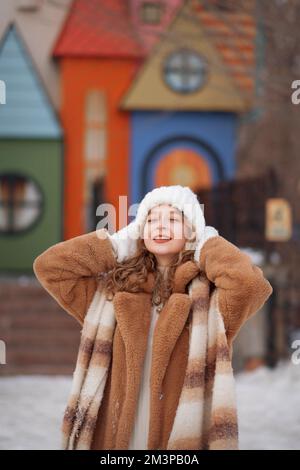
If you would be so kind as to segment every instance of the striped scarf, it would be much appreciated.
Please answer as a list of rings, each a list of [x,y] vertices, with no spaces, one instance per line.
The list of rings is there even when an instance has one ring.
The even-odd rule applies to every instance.
[[[184,382],[167,446],[169,450],[238,449],[238,427],[235,388],[230,349],[227,342],[222,316],[218,308],[218,289],[214,289],[210,295],[209,282],[204,273],[200,272],[189,284],[189,294],[192,300],[191,305],[189,329],[189,353]],[[62,449],[90,449],[97,417],[104,391],[111,354],[113,335],[116,323],[112,301],[108,301],[103,293],[96,291],[85,318],[81,335],[81,340],[71,390],[62,425]]]

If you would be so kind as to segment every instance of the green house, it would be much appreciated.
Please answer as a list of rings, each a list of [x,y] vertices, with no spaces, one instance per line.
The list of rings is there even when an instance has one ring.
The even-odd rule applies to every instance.
[[[17,28],[11,24],[0,41],[0,79],[5,85],[5,104],[0,104],[0,273],[32,273],[32,264],[35,257],[49,246],[62,240],[63,206],[63,140],[62,129],[41,79],[34,65],[29,52]]]

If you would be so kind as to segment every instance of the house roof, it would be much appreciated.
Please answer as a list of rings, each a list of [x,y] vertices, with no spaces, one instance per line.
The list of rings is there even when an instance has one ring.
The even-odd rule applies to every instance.
[[[214,8],[209,8],[209,2],[202,3],[197,0],[192,0],[192,7],[196,17],[204,29],[208,37],[219,52],[226,68],[235,82],[244,93],[251,95],[254,90],[255,78],[255,46],[256,28],[254,10],[255,4],[254,0],[246,0],[236,4],[236,9],[232,11],[219,11]]]
[[[129,2],[122,0],[74,0],[63,28],[59,36],[54,48],[53,54],[56,58],[65,56],[78,57],[95,57],[136,58],[145,56],[145,51],[141,42],[131,23],[130,18]]]
[[[16,25],[24,43],[41,77],[52,102],[56,110],[60,109],[61,103],[61,96],[59,82],[60,73],[58,68],[52,58],[52,52],[53,44],[61,30],[71,2],[70,0],[52,2],[48,1],[38,2],[38,8],[35,10],[29,10],[25,11],[17,7],[22,3],[10,0],[0,0],[0,42],[11,23]]]
[[[188,0],[178,12],[164,37],[152,50],[146,61],[141,67],[132,84],[122,100],[122,108],[127,109],[135,109],[198,110],[208,110],[242,112],[251,107],[254,78],[254,54],[255,24],[250,12],[221,12],[211,8],[207,3],[205,7],[197,0]],[[201,56],[208,65],[206,74],[202,87],[192,93],[182,93],[172,90],[165,82],[165,65],[169,56],[183,48],[189,49]]]
[[[62,133],[61,127],[37,70],[19,32],[15,26],[9,26],[1,41],[0,46],[0,75],[6,86],[6,103],[0,106],[0,137],[29,138],[46,138],[57,139],[61,137]]]
[[[155,41],[150,53],[145,44],[143,29],[139,29],[133,19],[129,0],[74,0],[54,49],[54,57],[84,57],[139,58],[147,57],[146,63],[141,68],[123,102],[124,107],[128,109],[156,109],[161,106],[173,110],[177,105],[181,109],[221,109],[240,110],[251,105],[255,83],[255,45],[256,29],[254,13],[254,0],[245,0],[236,3],[233,10],[220,9],[213,3],[196,0],[184,0],[182,8],[178,8],[178,3],[174,2],[172,11],[177,13],[165,34],[156,36],[161,41]],[[150,74],[149,68],[153,67],[160,50],[176,48],[181,44],[192,44],[198,52],[207,57],[212,65],[213,74],[209,76],[215,80],[209,81],[213,86],[198,93],[197,98],[186,96],[181,97],[167,90],[163,84],[155,83],[152,71]],[[185,31],[181,31],[180,23],[185,22]],[[156,67],[158,79],[158,62]],[[147,69],[147,80],[144,78]],[[195,40],[191,40],[194,33]]]

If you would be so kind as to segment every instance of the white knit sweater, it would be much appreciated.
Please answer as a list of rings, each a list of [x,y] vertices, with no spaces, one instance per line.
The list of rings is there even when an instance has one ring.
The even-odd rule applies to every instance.
[[[133,450],[141,449],[146,450],[147,449],[149,425],[150,413],[150,381],[151,363],[152,347],[153,335],[156,322],[159,316],[156,305],[153,305],[151,311],[151,321],[149,331],[147,347],[144,361],[143,372],[141,379],[138,402],[133,430],[128,449]],[[167,269],[162,266],[157,266],[162,272],[165,277],[167,273]]]

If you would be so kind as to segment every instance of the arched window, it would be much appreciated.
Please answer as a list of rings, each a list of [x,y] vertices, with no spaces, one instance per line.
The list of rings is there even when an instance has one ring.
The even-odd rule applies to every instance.
[[[107,133],[107,121],[106,98],[104,92],[97,90],[90,90],[86,96],[85,109],[85,143],[84,147],[85,157],[85,190],[84,194],[85,204],[85,225],[87,230],[94,230],[95,213],[93,215],[94,202],[94,192],[95,185],[102,181],[106,173]]]

